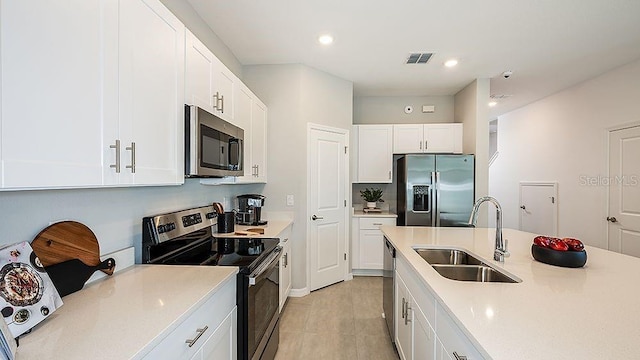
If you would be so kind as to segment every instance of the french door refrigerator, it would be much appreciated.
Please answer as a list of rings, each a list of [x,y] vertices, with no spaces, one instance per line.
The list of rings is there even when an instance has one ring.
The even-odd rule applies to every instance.
[[[441,226],[446,227],[467,226],[474,201],[474,183],[475,163],[473,155],[441,155],[422,154],[418,155],[404,155],[397,160],[397,187],[398,209],[397,226]]]

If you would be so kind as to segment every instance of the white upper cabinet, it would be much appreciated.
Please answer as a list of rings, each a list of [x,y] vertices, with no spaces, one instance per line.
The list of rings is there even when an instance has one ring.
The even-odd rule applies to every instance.
[[[214,57],[213,70],[213,84],[212,86],[214,94],[214,114],[225,120],[232,122],[234,116],[233,111],[234,95],[233,91],[235,82],[239,81],[233,73],[220,61]]]
[[[120,67],[119,72],[120,126],[119,137],[121,141],[121,184],[130,183],[140,185],[171,184],[182,183],[184,178],[182,164],[183,159],[184,99],[184,81],[185,27],[172,13],[157,0],[122,0],[120,4]]]
[[[393,127],[390,125],[355,125],[353,129],[357,144],[356,154],[352,154],[352,156],[357,156],[357,165],[355,171],[358,175],[353,177],[353,182],[362,183],[392,183],[393,143]]]
[[[463,128],[461,123],[447,123],[443,124],[411,124],[393,125],[393,153],[397,154],[418,153],[462,153],[462,132]]]
[[[63,7],[57,2],[35,0],[30,2],[14,1],[0,1],[1,33],[1,158],[4,171],[1,187],[8,189],[94,187],[139,184],[157,185],[182,183],[182,127],[184,92],[184,26],[158,0],[69,0]]]
[[[212,52],[189,31],[187,29],[186,34],[186,60],[185,83],[185,102],[190,105],[196,105],[206,110],[211,113],[215,112],[214,106],[217,100],[213,91],[214,65],[216,61],[215,57]]]
[[[237,178],[237,182],[246,183],[266,183],[267,179],[266,155],[267,151],[267,108],[243,83],[236,83],[234,89],[234,123],[244,130],[244,176]]]
[[[41,0],[26,1],[0,1],[1,65],[1,158],[4,171],[1,186],[10,189],[97,186],[103,184],[103,148],[110,146],[103,142],[103,131],[115,131],[117,127],[117,37],[118,1],[102,1],[70,0],[63,3]]]

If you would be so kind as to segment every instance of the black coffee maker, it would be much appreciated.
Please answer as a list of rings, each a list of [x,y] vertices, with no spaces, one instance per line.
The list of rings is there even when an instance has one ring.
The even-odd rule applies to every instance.
[[[264,205],[265,196],[258,194],[245,194],[237,196],[239,208],[237,214],[237,224],[244,225],[250,225],[254,226],[259,225],[266,225],[268,221],[261,220],[261,209]]]

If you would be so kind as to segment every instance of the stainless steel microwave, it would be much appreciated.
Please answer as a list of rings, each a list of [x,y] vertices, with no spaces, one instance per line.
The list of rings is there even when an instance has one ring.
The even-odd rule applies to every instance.
[[[240,176],[244,174],[243,167],[243,142],[244,130],[227,122],[199,107],[191,105],[185,105],[185,177],[211,177]]]

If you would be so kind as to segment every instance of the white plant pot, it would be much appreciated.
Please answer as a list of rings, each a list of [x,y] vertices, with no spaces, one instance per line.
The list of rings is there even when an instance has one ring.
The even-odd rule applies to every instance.
[[[377,202],[367,202],[367,208],[374,209],[372,208],[376,208]]]

